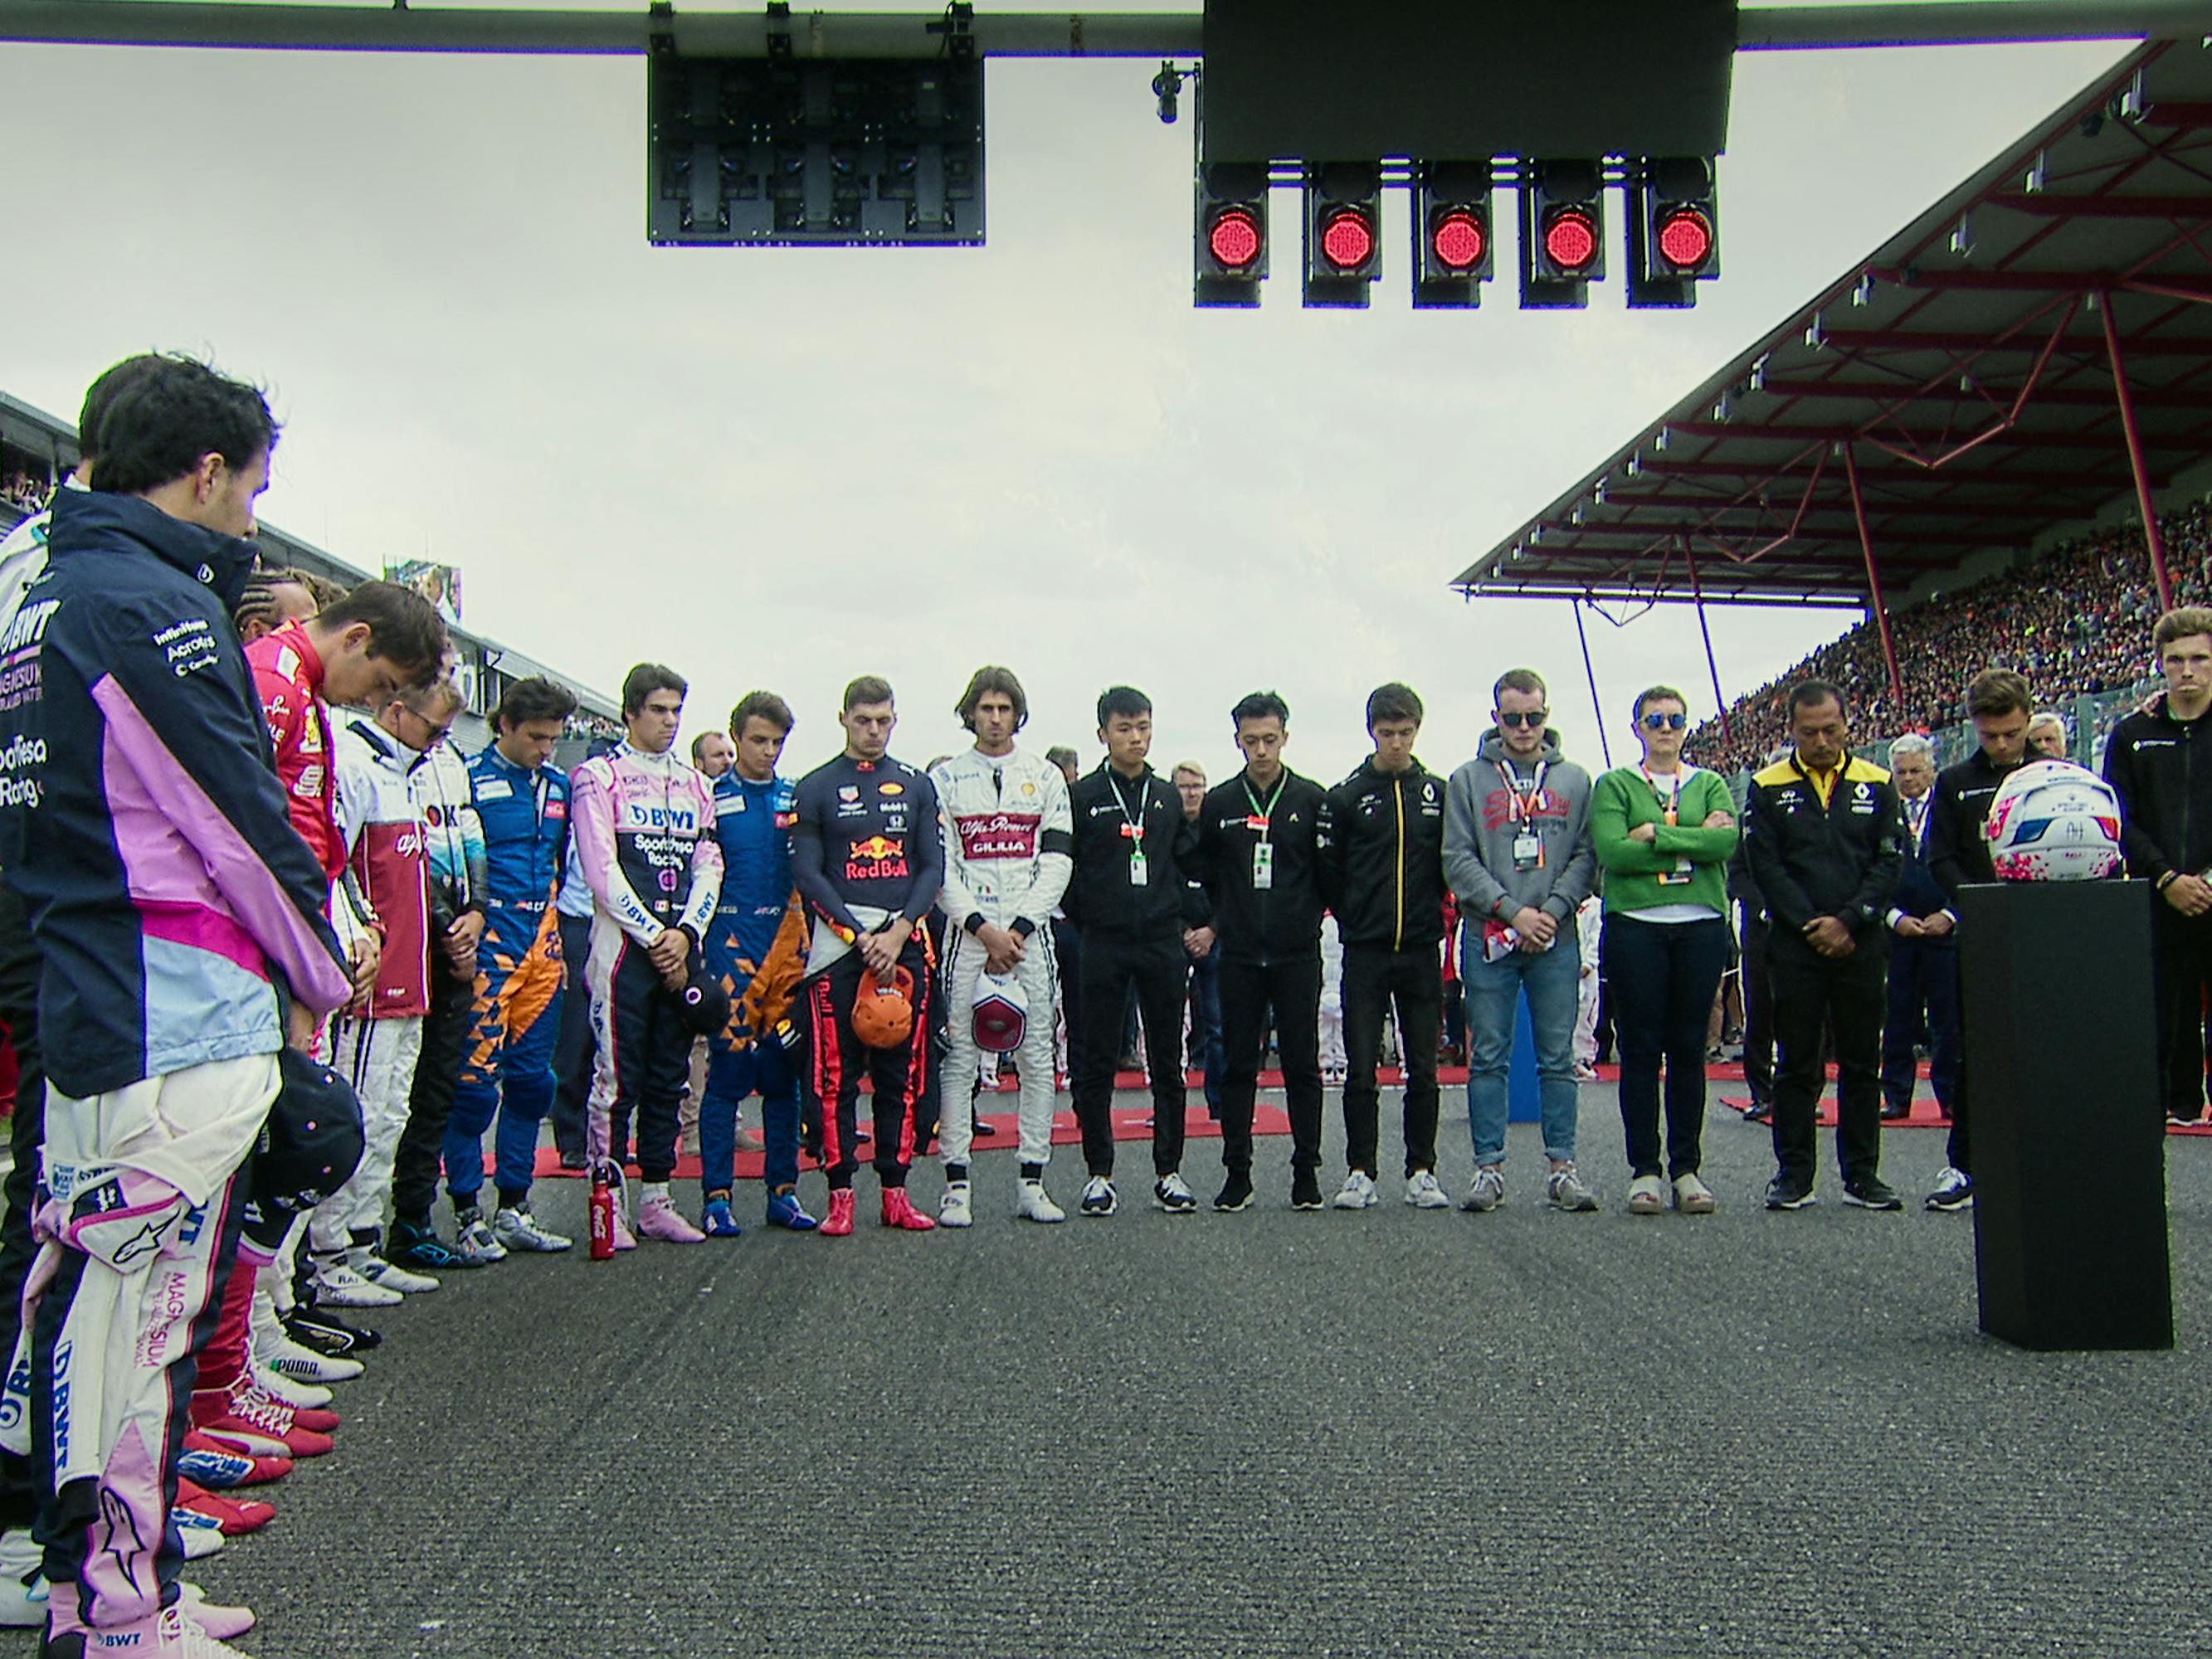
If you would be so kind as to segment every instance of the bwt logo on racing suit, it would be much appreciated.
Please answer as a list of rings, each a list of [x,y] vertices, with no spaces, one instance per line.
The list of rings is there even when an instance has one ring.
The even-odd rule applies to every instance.
[[[622,830],[629,831],[653,831],[696,837],[700,831],[697,811],[689,807],[671,805],[655,805],[633,801],[624,804]]]
[[[1036,857],[1042,820],[1038,816],[1002,812],[957,818],[956,824],[966,860],[1027,860]]]
[[[845,877],[848,881],[904,879],[912,874],[906,856],[904,838],[895,839],[878,834],[849,843]]]

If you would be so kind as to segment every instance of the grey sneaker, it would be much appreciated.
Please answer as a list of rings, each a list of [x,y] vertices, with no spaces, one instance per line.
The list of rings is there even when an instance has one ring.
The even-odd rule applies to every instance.
[[[1574,1165],[1570,1164],[1551,1172],[1547,1183],[1547,1200],[1554,1206],[1565,1211],[1582,1212],[1595,1212],[1600,1207],[1597,1197],[1583,1181]]]
[[[1422,1170],[1407,1179],[1406,1201],[1408,1205],[1423,1208],[1443,1208],[1449,1206],[1448,1194],[1432,1170]]]
[[[1462,1201],[1462,1209],[1473,1212],[1488,1212],[1497,1207],[1505,1198],[1505,1187],[1501,1165],[1483,1165],[1478,1169]]]

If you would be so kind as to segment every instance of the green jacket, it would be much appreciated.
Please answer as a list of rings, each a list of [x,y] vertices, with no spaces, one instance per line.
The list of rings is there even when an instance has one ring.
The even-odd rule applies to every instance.
[[[1698,826],[1716,810],[1740,816],[1726,783],[1717,774],[1701,769],[1686,769],[1678,807],[1678,825],[1668,827],[1662,801],[1639,767],[1631,765],[1609,771],[1598,780],[1593,790],[1590,823],[1595,854],[1605,872],[1603,896],[1606,914],[1630,913],[1657,906],[1686,903],[1705,905],[1723,916],[1728,910],[1725,869],[1740,838],[1738,827],[1708,830]],[[1660,875],[1674,872],[1682,858],[1690,859],[1694,874],[1688,884],[1661,884]],[[1656,840],[1649,843],[1629,839],[1630,831],[1644,823],[1656,826]]]

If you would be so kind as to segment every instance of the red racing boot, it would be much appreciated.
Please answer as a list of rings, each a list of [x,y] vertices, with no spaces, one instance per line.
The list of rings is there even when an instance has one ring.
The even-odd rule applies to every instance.
[[[934,1230],[937,1225],[935,1219],[918,1212],[912,1205],[903,1187],[884,1189],[882,1197],[881,1223],[885,1227],[907,1231],[925,1231]]]
[[[854,1193],[849,1188],[832,1190],[830,1195],[828,1215],[817,1231],[824,1237],[849,1237],[854,1231]]]

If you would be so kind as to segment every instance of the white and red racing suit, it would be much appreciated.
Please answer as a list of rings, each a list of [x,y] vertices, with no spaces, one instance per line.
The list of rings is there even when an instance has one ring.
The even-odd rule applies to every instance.
[[[429,998],[430,925],[426,836],[409,777],[421,756],[367,717],[356,717],[337,733],[334,750],[337,775],[337,818],[349,852],[349,866],[382,924],[385,945],[368,1006],[333,1022],[333,1066],[351,1082],[363,1109],[364,1152],[354,1175],[310,1215],[310,1248],[320,1258],[341,1258],[349,1249],[377,1247],[391,1191],[395,1150],[405,1123]]]
[[[929,774],[939,798],[945,870],[938,904],[949,919],[941,978],[950,1036],[941,1086],[940,1150],[949,1179],[964,1179],[972,1143],[971,1101],[981,1058],[971,1014],[988,954],[977,934],[986,925],[1006,928],[1024,940],[1024,954],[1012,970],[1026,1004],[1024,1030],[1018,1047],[1020,1158],[1024,1178],[1036,1178],[1049,1158],[1054,1087],[1054,1016],[1057,973],[1049,917],[1066,890],[1073,870],[1071,820],[1066,784],[1058,767],[1017,750],[995,758],[974,750],[941,763]]]
[[[671,927],[681,928],[695,953],[717,904],[722,871],[711,786],[702,775],[670,753],[647,754],[626,744],[579,767],[571,779],[571,828],[594,904],[586,976],[599,1049],[586,1123],[586,1150],[595,1170],[621,1162],[617,1128],[635,1116],[637,1162],[647,1182],[666,1182],[676,1162],[678,1109],[688,1079],[692,1033],[646,951]]]

